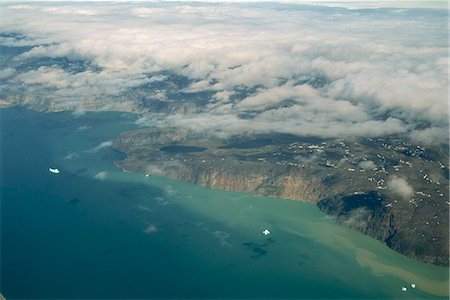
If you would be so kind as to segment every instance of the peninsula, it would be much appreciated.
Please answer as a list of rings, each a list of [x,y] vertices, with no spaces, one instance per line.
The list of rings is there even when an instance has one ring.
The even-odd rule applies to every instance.
[[[122,169],[149,175],[157,175],[217,189],[240,191],[313,203],[344,226],[350,227],[381,241],[391,248],[419,261],[441,265],[448,265],[448,252],[449,170],[447,164],[448,148],[444,145],[430,149],[408,143],[400,138],[393,137],[376,139],[362,138],[349,140],[337,139],[326,139],[277,134],[245,136],[236,136],[225,139],[197,134],[186,130],[171,128],[147,128],[121,134],[114,142],[114,147],[127,154],[127,159],[115,162]]]

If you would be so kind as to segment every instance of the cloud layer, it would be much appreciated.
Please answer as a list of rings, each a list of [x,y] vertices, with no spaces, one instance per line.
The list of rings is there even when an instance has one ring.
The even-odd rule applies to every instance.
[[[185,127],[224,136],[247,132],[277,132],[328,137],[380,136],[394,134],[406,134],[416,143],[448,142],[448,70],[447,15],[444,9],[353,9],[292,4],[212,3],[154,3],[138,3],[4,4],[2,10],[0,43],[18,51],[8,60],[2,60],[0,77],[8,82],[2,86],[2,97],[38,97],[54,109],[88,110],[93,109],[135,111],[144,112],[151,125]],[[168,107],[164,114],[153,115],[163,104]]]

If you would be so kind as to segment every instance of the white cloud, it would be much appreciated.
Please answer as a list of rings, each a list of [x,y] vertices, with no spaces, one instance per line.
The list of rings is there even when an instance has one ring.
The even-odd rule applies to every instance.
[[[81,156],[77,153],[75,152],[71,152],[69,153],[65,156],[62,158],[65,160],[70,160],[77,159]]]
[[[345,225],[351,228],[363,228],[368,225],[368,220],[371,216],[371,212],[368,208],[364,207],[361,207],[351,210],[351,214],[347,215],[348,219],[345,219],[343,222]]]
[[[56,7],[52,7],[48,8],[44,8],[43,11],[57,14],[70,15],[75,15],[79,14],[80,15],[84,15],[91,16],[97,14],[96,11],[88,9],[76,9],[72,8]]]
[[[41,67],[36,70],[32,70],[17,76],[17,79],[29,85],[37,84],[41,84],[47,86],[45,87],[50,87],[60,89],[67,88],[72,86],[69,82],[69,74],[58,68]]]
[[[163,170],[159,167],[155,165],[149,165],[151,164],[147,165],[145,169],[145,173],[151,175],[162,176],[164,174]]]
[[[107,175],[107,172],[106,171],[102,171],[98,173],[94,176],[94,178],[102,181],[106,179]]]
[[[341,0],[337,1],[321,0],[280,0],[276,2],[287,4],[295,3],[295,4],[318,5],[323,5],[333,7],[342,7],[354,9],[381,8],[385,7],[392,8],[447,8],[447,1],[443,0],[427,0],[429,1],[417,0],[402,1],[382,0],[375,1],[371,0],[362,0],[357,2],[354,0]],[[207,3],[258,3],[269,2],[273,3],[273,0],[148,0],[147,2],[153,3],[162,2],[170,2]],[[129,2],[129,0],[71,0],[71,2]],[[18,9],[29,9],[33,6],[27,5],[14,5]],[[60,0],[47,0],[47,2],[60,2]],[[4,0],[5,3],[17,1],[15,0]],[[41,0],[28,0],[28,2],[34,2],[36,1],[41,2]]]
[[[223,231],[218,230],[216,231],[212,231],[213,236],[217,239],[219,243],[222,247],[226,247],[228,248],[232,247],[232,242],[231,244],[229,240],[230,238],[230,233]]]
[[[410,136],[410,137],[413,142],[420,143],[424,143],[430,145],[445,144],[449,139],[449,128],[444,126],[445,127],[431,127],[421,130],[415,130],[411,131]]]
[[[144,205],[137,205],[137,208],[143,211],[150,212],[154,212],[154,210]]]
[[[155,224],[151,224],[147,226],[144,230],[145,233],[149,234],[153,234],[161,230],[154,225]]]
[[[371,170],[375,168],[376,168],[376,164],[373,161],[369,160],[367,161],[362,161],[357,165],[361,168],[367,170]]]
[[[264,108],[271,105],[275,105],[284,100],[294,99],[299,103],[303,99],[319,98],[318,91],[310,86],[305,84],[294,86],[291,82],[284,85],[262,90],[255,95],[246,98],[237,104],[237,107],[242,108],[250,108],[255,107],[260,108]]]
[[[15,74],[15,70],[12,68],[7,68],[3,69],[0,69],[0,79],[4,79],[10,77]]]
[[[87,150],[87,152],[91,153],[95,153],[105,148],[111,147],[113,144],[113,142],[111,141],[105,141],[101,143],[95,147],[91,149]]]
[[[403,178],[401,178],[393,176],[389,179],[388,184],[388,188],[390,192],[405,199],[409,199],[413,194],[414,191],[411,185]]]
[[[4,4],[1,24],[2,32],[18,32],[24,37],[4,36],[0,40],[3,45],[12,46],[34,45],[32,49],[14,58],[11,63],[24,64],[47,57],[55,61],[65,58],[81,68],[69,68],[57,64],[42,66],[20,72],[7,65],[0,74],[6,73],[11,90],[26,83],[31,97],[39,97],[50,103],[52,108],[82,111],[90,109],[136,111],[144,114],[142,122],[151,118],[139,109],[141,99],[154,97],[171,103],[184,102],[183,93],[212,93],[207,105],[188,109],[173,109],[169,115],[151,115],[153,124],[182,126],[223,136],[244,132],[280,132],[328,137],[337,136],[379,136],[391,134],[407,134],[416,143],[432,143],[439,139],[448,140],[448,76],[447,16],[445,10],[426,10],[390,9],[357,11],[334,7],[315,7],[293,4],[227,4],[150,2],[142,3],[34,3],[24,5]],[[188,86],[178,90],[172,74],[189,80]],[[153,86],[165,83],[170,87],[151,94]]]

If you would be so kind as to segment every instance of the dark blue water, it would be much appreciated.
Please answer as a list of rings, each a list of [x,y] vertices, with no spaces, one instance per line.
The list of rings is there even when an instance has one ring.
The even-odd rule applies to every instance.
[[[448,288],[448,269],[418,264],[388,249],[379,243],[357,233],[339,227],[312,205],[235,193],[209,190],[160,178],[146,178],[142,175],[122,173],[112,162],[125,156],[109,147],[111,140],[121,132],[135,127],[133,115],[116,113],[90,113],[76,117],[66,113],[43,114],[24,110],[0,109],[1,131],[1,292],[7,299],[120,298],[359,298],[432,298]],[[417,289],[402,293],[399,288],[412,280],[418,284]],[[57,175],[48,172],[48,167],[58,167],[62,173]],[[268,237],[261,235],[262,228],[270,228],[273,234]]]

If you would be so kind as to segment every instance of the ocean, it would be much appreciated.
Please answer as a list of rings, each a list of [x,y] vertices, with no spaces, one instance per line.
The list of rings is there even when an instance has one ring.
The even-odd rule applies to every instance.
[[[200,298],[393,299],[448,299],[448,268],[419,263],[393,251],[378,241],[338,225],[313,205],[305,203],[200,187],[159,177],[123,172],[112,163],[127,156],[111,148],[111,142],[121,132],[135,128],[136,115],[114,112],[93,112],[75,115],[70,113],[40,113],[22,109],[0,109],[1,148],[1,192],[1,261],[0,292],[8,299],[17,299]],[[61,174],[51,174],[48,167],[59,168]],[[261,234],[264,229],[271,230],[269,235]]]

